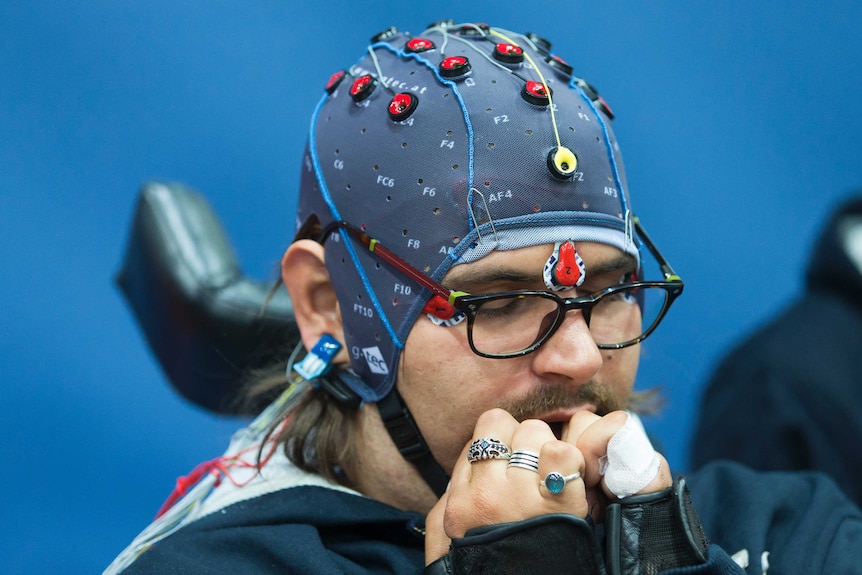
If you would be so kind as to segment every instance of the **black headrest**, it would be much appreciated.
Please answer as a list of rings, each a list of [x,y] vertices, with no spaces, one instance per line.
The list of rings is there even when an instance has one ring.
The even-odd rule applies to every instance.
[[[139,197],[124,259],[116,281],[132,310],[150,347],[173,387],[186,398],[209,410],[224,414],[252,415],[253,409],[243,406],[239,400],[244,375],[251,369],[264,367],[287,356],[275,357],[300,341],[289,296],[282,287],[269,298],[271,283],[253,281],[243,275],[230,242],[213,210],[201,196],[181,184],[153,182],[144,186]]]

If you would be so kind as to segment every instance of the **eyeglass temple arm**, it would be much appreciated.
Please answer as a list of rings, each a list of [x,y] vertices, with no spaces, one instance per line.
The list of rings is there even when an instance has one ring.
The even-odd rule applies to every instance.
[[[664,276],[667,281],[682,281],[680,276],[675,272],[669,263],[659,251],[641,223],[639,217],[635,216],[633,219],[635,229],[638,235],[656,259]]]
[[[363,231],[344,221],[333,221],[324,228],[318,237],[318,242],[324,244],[326,240],[335,229],[343,228],[373,254],[403,273],[434,294],[425,311],[432,313],[443,319],[449,319],[454,313],[454,303],[457,298],[464,295],[469,295],[464,292],[449,290],[424,275],[369,235]],[[635,231],[656,259],[666,280],[671,281],[682,282],[681,278],[659,251],[641,223],[639,218],[635,216],[633,220]],[[446,308],[435,306],[435,300]]]
[[[323,244],[331,232],[338,228],[343,228],[349,233],[370,252],[423,286],[448,305],[447,311],[440,310],[441,319],[448,319],[454,312],[453,304],[456,298],[467,294],[463,292],[446,289],[417,270],[365,232],[344,221],[335,221],[326,226],[320,234],[318,238],[319,243]],[[441,317],[445,314],[449,317]]]

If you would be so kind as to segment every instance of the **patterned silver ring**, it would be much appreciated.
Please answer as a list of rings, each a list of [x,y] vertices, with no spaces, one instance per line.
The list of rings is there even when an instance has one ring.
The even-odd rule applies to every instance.
[[[529,470],[538,473],[539,465],[538,467],[539,455],[533,452],[522,450],[517,450],[512,452],[508,465],[510,467],[517,467]]]
[[[580,472],[565,476],[557,472],[552,472],[547,474],[544,480],[540,484],[540,486],[544,486],[551,494],[558,494],[563,492],[568,482],[577,479],[581,477]]]
[[[510,460],[511,456],[510,448],[498,440],[490,437],[483,437],[473,441],[468,449],[467,460],[472,463],[478,461],[496,459]]]

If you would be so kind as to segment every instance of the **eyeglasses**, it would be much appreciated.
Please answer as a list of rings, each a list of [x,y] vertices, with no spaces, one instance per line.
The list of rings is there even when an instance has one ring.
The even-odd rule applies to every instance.
[[[648,236],[638,218],[634,218],[634,230],[656,260],[665,279],[661,281],[631,281],[610,286],[589,295],[565,298],[551,292],[534,290],[521,290],[475,295],[446,288],[423,274],[362,230],[344,221],[336,221],[329,224],[320,232],[317,241],[322,244],[336,229],[343,229],[374,255],[427,289],[433,294],[422,311],[452,324],[466,316],[468,340],[473,352],[482,357],[503,358],[522,356],[535,351],[559,329],[569,311],[580,310],[598,349],[621,349],[641,342],[655,330],[676,298],[682,293],[684,284]]]

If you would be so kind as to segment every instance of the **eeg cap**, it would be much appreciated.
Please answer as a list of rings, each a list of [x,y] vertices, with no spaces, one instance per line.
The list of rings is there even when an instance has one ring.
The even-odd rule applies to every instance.
[[[458,24],[448,21],[435,24],[416,37],[391,28],[374,37],[364,56],[350,68],[332,75],[313,117],[304,161],[297,217],[298,228],[314,216],[323,225],[342,219],[361,229],[428,276],[439,281],[453,265],[474,261],[495,250],[507,250],[568,240],[606,243],[638,258],[631,228],[631,211],[621,155],[610,126],[612,111],[592,86],[572,74],[572,67],[550,51],[550,42],[532,34],[516,34],[481,24]],[[375,402],[391,391],[405,339],[430,295],[426,290],[364,249],[342,230],[326,241],[326,262],[340,304],[352,372],[341,376],[364,401]]]

